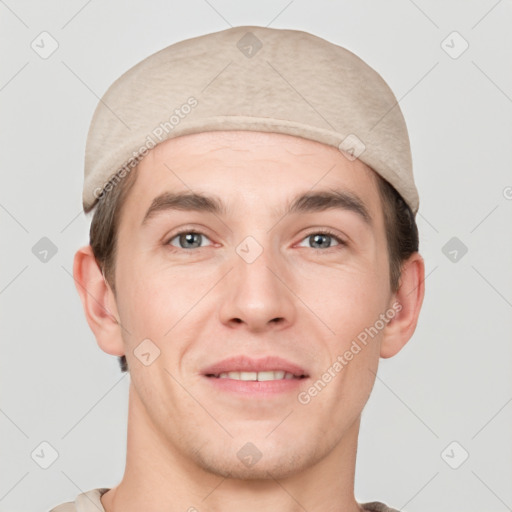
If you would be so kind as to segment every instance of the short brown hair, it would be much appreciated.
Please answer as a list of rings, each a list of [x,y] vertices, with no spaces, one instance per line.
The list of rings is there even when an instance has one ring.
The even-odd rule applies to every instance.
[[[411,209],[392,185],[375,172],[384,216],[388,252],[391,290],[395,292],[399,289],[402,263],[419,250],[419,239],[417,225]],[[90,243],[96,260],[114,294],[116,293],[114,275],[117,244],[117,235],[122,207],[129,192],[135,183],[137,174],[135,166],[128,175],[121,179],[117,183],[110,191],[102,193],[95,208],[90,229]],[[122,372],[128,371],[126,356],[119,356],[119,362]],[[86,210],[86,214],[91,211],[94,207]]]

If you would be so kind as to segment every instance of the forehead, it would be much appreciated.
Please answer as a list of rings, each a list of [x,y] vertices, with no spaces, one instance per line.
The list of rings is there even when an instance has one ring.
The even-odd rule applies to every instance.
[[[378,219],[381,210],[375,172],[360,160],[351,160],[336,148],[311,140],[284,134],[244,131],[219,131],[187,135],[165,141],[151,150],[138,166],[136,182],[126,202],[126,209],[137,218],[143,218],[152,201],[165,192],[182,192],[208,194],[218,197],[230,208],[255,207],[278,208],[299,192],[314,192],[327,189],[347,191],[361,200],[373,218]]]

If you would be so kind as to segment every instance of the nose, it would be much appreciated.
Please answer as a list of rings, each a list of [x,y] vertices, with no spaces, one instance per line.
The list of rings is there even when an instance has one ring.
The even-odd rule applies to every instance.
[[[293,324],[296,317],[296,298],[293,293],[293,285],[290,276],[285,264],[276,253],[265,248],[261,254],[251,263],[235,252],[233,259],[233,270],[226,276],[225,293],[222,298],[222,303],[220,311],[221,321],[227,326],[240,329],[244,328],[252,332],[263,332],[269,330],[281,330]]]

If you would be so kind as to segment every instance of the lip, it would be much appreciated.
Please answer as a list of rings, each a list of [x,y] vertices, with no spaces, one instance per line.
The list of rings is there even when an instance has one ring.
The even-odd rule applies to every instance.
[[[217,391],[229,392],[245,398],[269,398],[286,392],[297,391],[309,377],[306,371],[298,365],[280,357],[270,356],[254,359],[244,355],[239,355],[218,362],[202,370],[202,377]],[[233,371],[258,372],[280,370],[290,373],[299,378],[264,381],[245,381],[228,378],[216,378],[212,376]]]
[[[310,380],[306,378],[300,379],[288,379],[268,381],[243,381],[227,378],[216,378],[203,376],[206,382],[217,392],[228,392],[246,398],[254,398],[259,399],[270,398],[288,392],[294,391],[297,393],[302,386],[304,386],[304,380]]]
[[[296,364],[277,356],[268,356],[256,359],[243,355],[239,355],[225,359],[207,367],[201,373],[206,376],[238,371],[253,372],[280,370],[290,373],[297,377],[303,376],[307,377],[309,376],[303,368]]]

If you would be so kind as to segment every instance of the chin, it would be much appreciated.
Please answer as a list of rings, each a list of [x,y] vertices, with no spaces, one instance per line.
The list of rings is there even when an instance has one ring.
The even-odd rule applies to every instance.
[[[209,453],[208,448],[195,454],[197,465],[207,472],[214,475],[232,479],[249,480],[269,480],[286,478],[303,471],[321,458],[313,451],[309,457],[295,453],[298,448],[292,445],[286,450],[275,450],[270,448],[260,451],[251,443],[247,443],[238,450],[233,450],[233,457],[226,456],[229,450],[218,453]],[[290,454],[289,450],[293,450]]]

